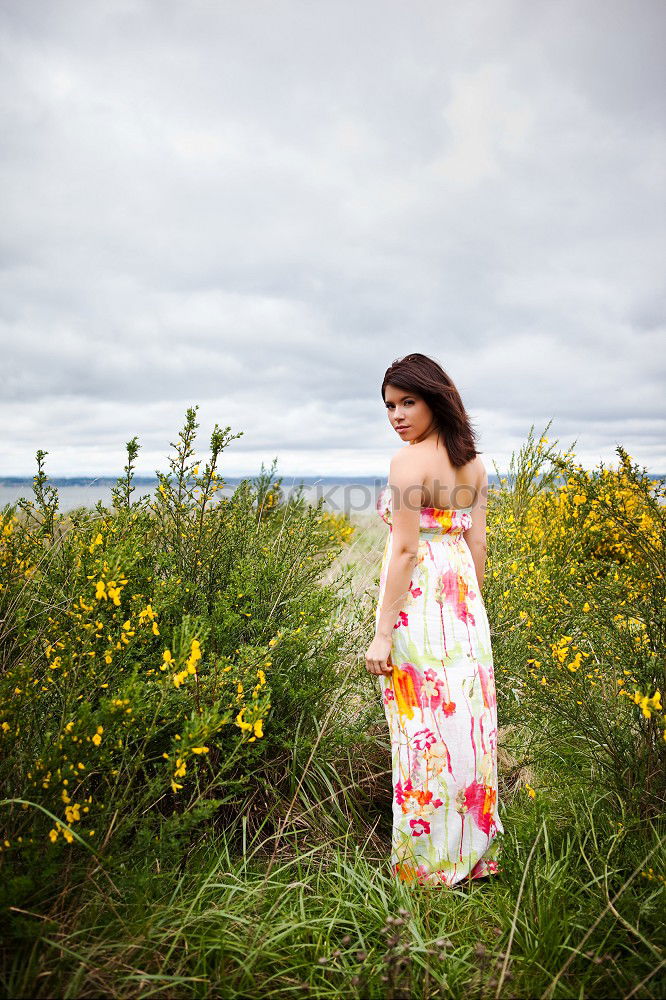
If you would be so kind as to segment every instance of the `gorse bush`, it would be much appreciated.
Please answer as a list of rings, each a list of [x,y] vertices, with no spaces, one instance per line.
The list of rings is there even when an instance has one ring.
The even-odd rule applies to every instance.
[[[353,652],[354,634],[333,627],[339,604],[338,585],[318,582],[349,534],[350,524],[306,503],[299,489],[286,501],[273,469],[241,483],[230,498],[221,494],[220,455],[235,436],[215,426],[206,462],[194,457],[197,408],[189,409],[165,474],[159,473],[156,494],[133,501],[137,438],[128,443],[125,472],[114,489],[112,505],[60,513],[57,492],[48,482],[40,450],[33,499],[4,509],[0,518],[0,771],[3,793],[3,851],[5,903],[23,904],[38,887],[46,866],[62,867],[67,859],[128,857],[147,848],[155,856],[178,864],[200,837],[246,811],[251,798],[272,792],[284,779],[284,761],[293,752],[295,732],[303,755],[319,736],[319,723],[344,679],[340,664]]]
[[[522,724],[529,719],[533,742],[556,749],[564,743],[576,744],[595,778],[631,800],[642,813],[661,814],[666,803],[666,725],[661,699],[666,681],[666,486],[662,480],[653,480],[618,446],[619,468],[587,471],[574,461],[573,452],[560,453],[543,435],[536,442],[532,428],[527,442],[498,489],[489,492],[489,558],[485,598],[493,628],[500,711],[505,723]]]

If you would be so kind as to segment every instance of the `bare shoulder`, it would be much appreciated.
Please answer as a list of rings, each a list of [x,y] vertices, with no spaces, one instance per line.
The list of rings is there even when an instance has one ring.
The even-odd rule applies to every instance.
[[[486,499],[488,490],[488,474],[484,462],[479,454],[470,463],[470,469],[476,493],[474,501],[475,507],[479,498]]]
[[[475,481],[475,485],[479,488],[488,483],[488,474],[484,463],[480,455],[478,455],[470,462],[470,468],[472,469]]]
[[[427,467],[425,455],[414,446],[407,446],[396,452],[392,457],[390,462],[389,481],[394,488],[405,495],[421,497],[422,488]]]
[[[407,476],[411,476],[413,480],[422,485],[427,468],[427,454],[415,446],[408,446],[402,448],[393,455],[390,462],[390,468],[392,473],[397,473],[402,477]]]

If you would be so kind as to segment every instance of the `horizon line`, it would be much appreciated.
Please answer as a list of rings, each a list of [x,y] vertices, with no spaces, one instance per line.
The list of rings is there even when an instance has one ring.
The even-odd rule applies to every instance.
[[[274,475],[272,479],[285,481],[291,479],[318,481],[370,482],[378,480],[385,482],[387,478],[386,473],[373,475],[359,475],[346,473],[330,474],[283,473]],[[92,475],[88,474],[47,476],[47,481],[53,484],[70,485],[93,485],[97,483],[115,483],[124,478],[121,472],[121,475],[107,474]],[[0,475],[0,486],[32,485],[35,475]],[[230,473],[226,476],[220,474],[219,479],[225,482],[249,480],[265,475],[269,470],[246,474]],[[137,484],[158,483],[157,475],[135,475],[132,481]],[[508,470],[498,474],[494,472],[488,472],[488,478],[493,480],[508,476]],[[648,476],[661,479],[666,478],[666,472],[647,471]]]

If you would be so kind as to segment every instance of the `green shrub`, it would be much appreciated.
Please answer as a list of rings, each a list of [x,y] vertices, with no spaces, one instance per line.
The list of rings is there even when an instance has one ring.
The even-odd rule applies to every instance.
[[[112,506],[63,514],[44,471],[45,452],[38,452],[34,500],[3,509],[0,522],[0,778],[4,790],[2,862],[7,872],[6,893],[20,905],[40,883],[44,863],[63,872],[76,859],[125,857],[140,849],[179,862],[200,836],[244,813],[252,797],[289,781],[283,769],[297,732],[301,753],[307,753],[319,738],[319,724],[341,682],[339,665],[350,652],[354,637],[332,627],[341,599],[337,584],[322,585],[319,579],[341,548],[348,527],[305,502],[299,489],[286,502],[272,469],[240,484],[231,497],[216,496],[224,483],[218,472],[219,457],[233,436],[215,426],[206,463],[195,460],[196,409],[190,409],[155,495],[132,502],[137,439],[128,442],[126,471],[114,490]]]
[[[579,749],[581,766],[587,767],[591,780],[613,788],[642,812],[659,815],[666,804],[666,724],[660,698],[666,684],[666,485],[639,468],[619,446],[619,469],[601,468],[587,471],[573,461],[573,451],[561,455],[543,436],[536,442],[531,429],[528,441],[510,467],[508,479],[490,493],[487,585],[484,595],[493,627],[493,644],[498,673],[499,711],[503,724],[522,724],[529,718],[534,744],[555,749],[566,744]]]

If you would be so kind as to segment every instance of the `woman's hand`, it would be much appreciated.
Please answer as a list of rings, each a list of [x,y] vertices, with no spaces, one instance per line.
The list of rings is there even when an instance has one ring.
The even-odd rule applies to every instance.
[[[366,669],[371,673],[377,675],[392,675],[393,666],[390,660],[390,653],[392,642],[390,638],[380,635],[375,635],[366,653]]]

